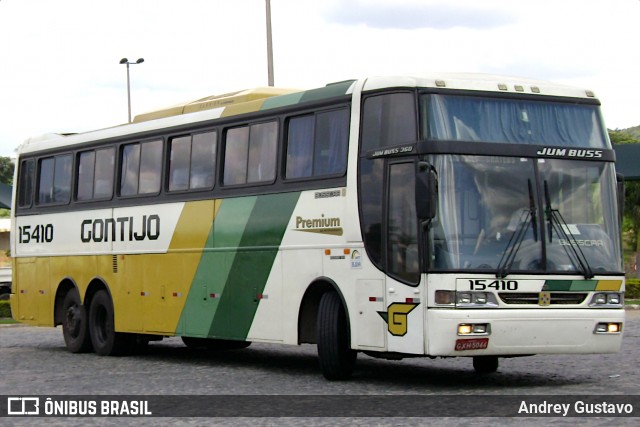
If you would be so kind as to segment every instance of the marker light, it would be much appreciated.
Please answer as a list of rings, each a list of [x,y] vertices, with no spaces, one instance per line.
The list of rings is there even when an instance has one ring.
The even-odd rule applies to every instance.
[[[439,305],[453,305],[455,302],[455,291],[437,290],[435,293],[435,303]]]

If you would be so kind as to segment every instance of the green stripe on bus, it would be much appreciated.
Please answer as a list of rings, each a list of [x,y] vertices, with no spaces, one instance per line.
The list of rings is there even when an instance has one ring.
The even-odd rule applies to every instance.
[[[225,288],[219,303],[209,331],[209,336],[239,339],[246,339],[259,303],[258,295],[262,294],[290,219],[299,197],[299,193],[285,193],[272,195],[259,196],[254,206],[240,242],[238,251],[231,266]]]
[[[546,280],[542,290],[545,291],[591,291],[595,290],[597,285],[598,281],[594,280]]]
[[[222,296],[236,252],[256,201],[257,196],[221,200],[220,208],[215,218],[188,296],[181,316],[177,326],[177,333],[194,336],[206,337],[208,333]]]

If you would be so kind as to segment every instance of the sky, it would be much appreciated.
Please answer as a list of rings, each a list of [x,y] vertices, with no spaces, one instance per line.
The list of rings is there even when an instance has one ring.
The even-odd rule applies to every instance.
[[[423,72],[475,72],[535,78],[592,89],[602,102],[605,123],[611,130],[640,125],[640,52],[640,0],[271,0],[275,87],[310,89],[332,82],[375,75],[409,74]],[[122,124],[128,121],[126,66],[118,63],[123,56],[133,62],[144,57],[144,63],[130,66],[132,115],[217,94],[267,85],[267,70],[265,0],[0,0],[0,156],[15,156],[16,147],[27,138],[43,134],[83,132]]]

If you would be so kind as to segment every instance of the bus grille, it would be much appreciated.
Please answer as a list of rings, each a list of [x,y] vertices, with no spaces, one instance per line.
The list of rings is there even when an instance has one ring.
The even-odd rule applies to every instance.
[[[505,304],[522,305],[539,305],[539,293],[499,293],[499,297]],[[588,293],[578,293],[550,292],[551,298],[550,305],[575,305],[583,303],[587,297]]]

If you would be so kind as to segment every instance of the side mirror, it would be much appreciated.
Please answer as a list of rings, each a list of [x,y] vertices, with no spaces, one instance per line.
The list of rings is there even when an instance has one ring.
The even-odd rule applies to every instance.
[[[426,162],[419,162],[418,167],[418,172],[416,177],[415,192],[415,196],[416,210],[418,218],[423,221],[427,221],[433,219],[437,213],[438,189],[437,175],[434,169]]]

